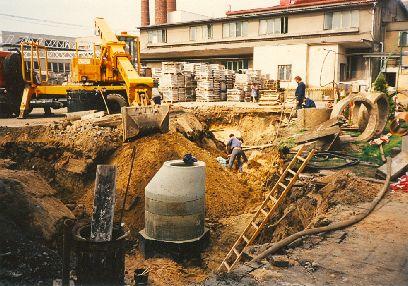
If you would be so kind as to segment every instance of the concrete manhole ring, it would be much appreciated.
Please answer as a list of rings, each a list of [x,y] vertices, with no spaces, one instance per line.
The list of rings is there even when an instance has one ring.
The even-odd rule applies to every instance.
[[[347,107],[349,107],[351,103],[354,103],[355,108],[350,112],[354,112],[354,110],[358,110],[361,105],[365,107],[368,113],[368,119],[367,124],[365,128],[360,135],[356,137],[352,137],[345,139],[343,138],[344,141],[352,142],[356,142],[367,141],[373,138],[377,133],[378,128],[379,124],[379,111],[377,105],[375,104],[368,98],[364,95],[356,95],[347,97],[340,101],[335,105],[331,114],[331,118],[336,118],[340,117]]]

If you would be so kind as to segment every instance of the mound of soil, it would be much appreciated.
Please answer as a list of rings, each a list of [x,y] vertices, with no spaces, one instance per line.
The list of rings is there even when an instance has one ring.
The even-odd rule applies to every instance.
[[[307,182],[304,187],[297,187],[292,190],[280,208],[277,215],[273,217],[268,227],[263,232],[260,238],[260,242],[278,241],[294,233],[310,227],[328,225],[330,222],[345,219],[340,215],[348,208],[355,212],[354,206],[370,202],[374,199],[382,185],[371,183],[363,179],[358,177],[352,172],[348,170],[342,170],[330,175]],[[283,214],[286,217],[278,223],[276,222]],[[336,211],[341,208],[341,212]]]
[[[48,245],[54,244],[62,228],[62,223],[65,218],[73,218],[73,214],[69,210],[59,199],[55,198],[56,193],[40,175],[32,171],[20,171],[4,169],[0,169],[0,228],[2,233],[0,237],[0,284],[5,285],[50,285],[55,277],[59,277],[61,266],[61,259],[55,250],[50,249]]]
[[[109,163],[116,165],[118,169],[117,186],[117,198],[116,213],[118,213],[123,200],[123,196],[126,188],[127,180],[130,168],[132,148],[136,147],[136,157],[130,186],[125,215],[125,221],[133,230],[137,231],[143,228],[144,224],[144,189],[149,182],[165,161],[183,158],[185,154],[190,153],[194,155],[197,159],[206,163],[206,203],[207,217],[211,220],[216,220],[223,217],[238,214],[259,202],[262,196],[259,192],[249,193],[248,186],[245,181],[241,180],[239,174],[228,171],[221,166],[216,160],[217,154],[213,154],[195,144],[176,132],[171,132],[166,134],[159,134],[149,137],[145,137],[123,146],[116,151]],[[93,185],[81,200],[88,210],[91,211],[93,199]]]

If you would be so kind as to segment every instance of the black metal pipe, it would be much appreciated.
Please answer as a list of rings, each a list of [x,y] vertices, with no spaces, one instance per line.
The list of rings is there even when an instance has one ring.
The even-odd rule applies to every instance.
[[[69,286],[70,280],[70,258],[72,243],[72,229],[74,225],[74,220],[68,219],[67,218],[64,222],[63,231],[63,253],[62,274],[62,286]]]

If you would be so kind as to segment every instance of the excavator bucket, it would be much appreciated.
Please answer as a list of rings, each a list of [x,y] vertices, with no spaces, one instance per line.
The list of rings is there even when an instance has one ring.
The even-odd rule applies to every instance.
[[[133,138],[148,134],[159,132],[164,133],[169,131],[169,106],[163,106],[156,105],[152,106],[142,106],[122,107],[123,137],[123,142]]]

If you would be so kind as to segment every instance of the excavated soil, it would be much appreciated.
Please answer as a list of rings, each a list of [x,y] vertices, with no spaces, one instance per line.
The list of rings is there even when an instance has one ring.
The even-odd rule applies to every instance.
[[[116,209],[120,209],[126,187],[131,161],[132,148],[136,147],[136,157],[130,185],[125,215],[125,221],[134,231],[138,231],[144,227],[144,189],[148,183],[165,161],[183,158],[185,154],[190,153],[194,155],[197,159],[206,163],[206,200],[207,212],[206,216],[211,220],[216,220],[223,217],[239,214],[250,206],[259,202],[262,197],[260,192],[248,192],[248,184],[243,180],[241,180],[235,172],[226,171],[215,159],[218,154],[213,154],[199,147],[193,142],[190,141],[177,132],[170,132],[170,133],[151,136],[142,138],[132,143],[127,144],[118,149],[107,163],[116,165],[118,169],[117,186],[117,202]],[[93,197],[93,187],[91,186],[87,191],[85,195],[80,201],[90,212],[92,207]]]
[[[85,208],[88,215],[92,212],[95,171],[97,164],[115,164],[118,169],[117,186],[116,215],[118,215],[123,201],[131,163],[132,149],[137,151],[125,211],[124,222],[131,228],[133,240],[138,232],[144,227],[144,188],[166,160],[181,159],[185,154],[190,153],[206,164],[206,223],[211,231],[211,245],[202,255],[202,260],[198,263],[189,262],[177,263],[167,258],[153,258],[145,261],[138,250],[128,253],[126,263],[127,277],[131,280],[135,268],[150,267],[149,279],[153,285],[186,285],[203,281],[211,271],[216,269],[238,236],[243,230],[262,201],[265,193],[271,189],[279,174],[285,166],[277,147],[248,152],[249,162],[244,167],[244,174],[239,174],[225,169],[215,160],[219,156],[225,156],[222,143],[231,132],[243,137],[246,145],[259,145],[269,143],[276,134],[276,126],[279,122],[279,115],[258,111],[225,110],[221,108],[203,110],[195,110],[191,113],[179,111],[171,117],[171,132],[144,137],[130,143],[122,144],[120,137],[120,128],[95,126],[91,123],[79,121],[56,123],[48,127],[0,128],[0,158],[7,158],[15,162],[13,168],[19,170],[31,170],[41,174],[56,192],[53,196],[61,198],[63,202]],[[320,179],[302,181],[300,186],[293,189],[282,206],[259,237],[258,243],[276,241],[307,227],[324,225],[336,220],[341,210],[340,206],[357,204],[369,201],[375,196],[379,185],[371,184],[345,171],[341,171],[331,176]],[[216,130],[215,135],[209,130]]]

